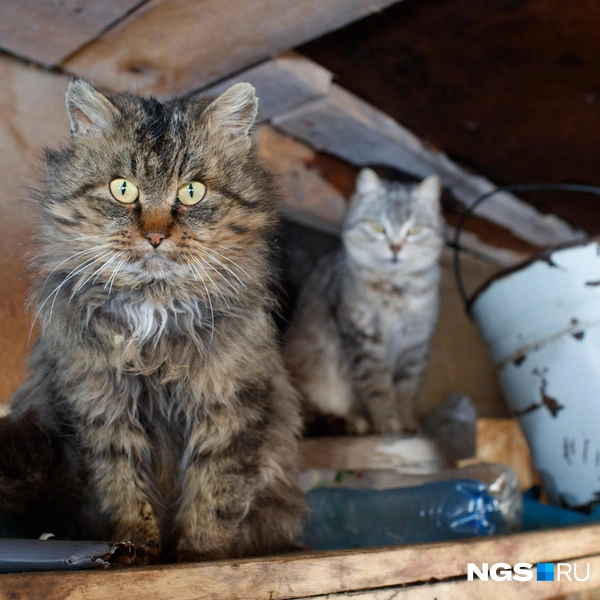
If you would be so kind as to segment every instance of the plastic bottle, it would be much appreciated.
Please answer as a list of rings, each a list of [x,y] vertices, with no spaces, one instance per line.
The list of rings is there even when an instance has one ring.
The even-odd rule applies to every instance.
[[[304,473],[304,485],[309,480],[320,482],[306,494],[311,516],[305,521],[303,543],[316,550],[330,550],[396,544],[405,544],[437,541],[506,533],[519,530],[522,516],[522,501],[515,472],[502,465],[492,464],[453,469],[426,476],[404,475],[391,471],[337,472],[332,480],[329,476],[335,472]]]

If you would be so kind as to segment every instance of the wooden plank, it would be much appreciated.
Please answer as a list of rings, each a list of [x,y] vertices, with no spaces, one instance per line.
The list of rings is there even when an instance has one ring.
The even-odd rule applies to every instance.
[[[266,168],[277,175],[284,203],[280,208],[283,216],[289,219],[328,233],[339,234],[349,198],[354,189],[354,183],[358,169],[333,158],[320,155],[307,145],[267,125],[261,125],[258,133],[260,157]],[[492,265],[499,267],[511,266],[527,258],[527,254],[490,245],[484,242],[467,227],[461,239],[461,247]],[[259,93],[260,103],[266,97],[269,107],[266,112],[271,113],[276,110],[276,104],[270,101],[269,90],[265,88]],[[448,226],[448,238],[453,239],[453,228]],[[337,164],[332,169],[332,164],[325,164],[326,159],[329,163],[335,159]],[[477,284],[484,283],[482,278]],[[245,79],[240,75],[239,80]]]
[[[109,593],[120,598],[176,600],[223,600],[243,598],[247,600],[280,600],[363,590],[378,589],[411,583],[465,576],[468,562],[508,563],[564,561],[600,554],[600,525],[465,541],[460,542],[323,553],[294,554],[264,558],[101,571],[21,574],[4,575],[0,577],[0,594],[4,597],[14,597],[23,600],[36,598],[70,600],[104,600]]]
[[[258,0],[251,2],[243,0],[151,0],[139,10],[106,32],[102,36],[62,63],[64,70],[86,77],[93,82],[111,89],[149,92],[161,97],[184,94],[203,87],[300,44],[389,6],[398,0]]]
[[[319,171],[316,154],[312,149],[288,136],[285,136],[268,126],[262,126],[258,133],[260,157],[266,168],[277,176],[277,181],[282,192],[283,204],[280,208],[282,215],[305,225],[330,233],[338,234],[346,209],[346,200],[339,190],[325,179]]]
[[[508,581],[485,581],[475,580],[471,582],[461,579],[461,580],[424,585],[390,588],[353,593],[330,594],[318,596],[311,596],[310,600],[431,600],[436,598],[446,600],[530,600],[548,598],[556,598],[565,594],[577,594],[570,600],[583,600],[592,596],[578,594],[599,587],[600,585],[600,556],[589,556],[569,563],[576,569],[579,577],[585,577],[588,563],[590,567],[590,578],[585,581],[577,581],[571,574],[571,582],[564,575],[560,581],[544,582],[534,579],[526,582]],[[309,600],[308,597],[297,600]],[[538,572],[534,567],[533,572]],[[593,598],[598,598],[597,593]]]
[[[517,420],[512,418],[502,419],[478,418],[477,423],[477,435],[476,454],[475,458],[461,461],[460,465],[482,462],[496,462],[505,464],[513,469],[517,473],[521,490],[529,489],[533,485],[540,482],[535,470],[529,448],[519,424]]]
[[[334,84],[329,96],[302,106],[273,118],[272,123],[278,128],[304,142],[317,150],[330,153],[356,165],[387,165],[420,177],[435,173],[440,175],[444,184],[457,200],[468,206],[484,193],[492,190],[495,186],[484,178],[470,173],[457,165],[444,154],[427,145],[395,121],[371,105]],[[519,237],[537,246],[542,246],[574,239],[581,236],[583,232],[576,231],[565,222],[552,215],[543,215],[531,206],[506,193],[498,193],[494,199],[479,207],[478,214],[504,226]]]
[[[34,210],[28,198],[29,189],[37,184],[39,173],[38,156],[41,146],[48,144],[56,145],[59,138],[68,136],[69,128],[64,101],[68,77],[26,65],[3,54],[0,58],[0,175],[0,221],[2,228],[0,239],[0,402],[5,401],[23,379],[31,321],[25,310],[25,303],[28,281],[24,276],[26,249],[23,245],[30,225],[34,219]]]
[[[327,96],[331,88],[333,76],[331,72],[317,64],[306,59],[297,53],[291,51],[281,55],[274,59],[242,72],[202,91],[194,96],[202,96],[206,95],[217,96],[236,83],[244,81],[252,83],[256,89],[259,100],[259,119],[266,120],[301,105]]]
[[[66,2],[62,0],[1,0],[0,5],[0,49],[47,66],[54,66],[93,39],[104,30],[145,0],[71,0]]]
[[[369,435],[367,436],[350,436],[309,438],[301,440],[300,447],[302,457],[301,466],[302,471],[310,469],[355,470],[374,469],[402,469],[402,473],[421,474],[434,473],[447,466],[447,462],[433,440],[420,436],[407,435],[389,436]]]

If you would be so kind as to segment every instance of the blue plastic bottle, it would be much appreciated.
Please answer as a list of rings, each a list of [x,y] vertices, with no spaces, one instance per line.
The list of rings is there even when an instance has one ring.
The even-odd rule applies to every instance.
[[[304,526],[303,543],[316,550],[347,549],[361,547],[429,542],[506,533],[510,531],[511,527],[504,515],[500,502],[485,483],[470,479],[456,479],[428,483],[414,487],[404,487],[380,490],[370,489],[353,489],[342,487],[319,487],[311,490],[306,496],[311,513]]]

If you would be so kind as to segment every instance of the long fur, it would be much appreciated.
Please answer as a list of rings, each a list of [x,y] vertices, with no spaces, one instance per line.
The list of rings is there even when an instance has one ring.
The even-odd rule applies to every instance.
[[[294,382],[303,395],[305,418],[309,432],[321,434],[327,431],[337,433],[397,432],[416,429],[415,404],[428,359],[430,344],[437,320],[439,301],[439,259],[444,240],[443,225],[439,203],[440,189],[438,177],[430,177],[417,185],[381,181],[371,169],[364,169],[359,175],[356,191],[343,225],[343,247],[323,258],[304,284],[292,322],[287,333],[286,360]]]
[[[32,310],[42,329],[29,360],[29,378],[10,400],[13,418],[20,419],[33,410],[42,426],[58,433],[68,472],[81,489],[82,515],[77,536],[132,539],[143,560],[216,558],[271,553],[290,547],[298,531],[303,504],[297,485],[297,439],[301,425],[297,399],[284,368],[271,316],[273,273],[270,260],[277,196],[270,177],[259,164],[250,131],[256,115],[256,97],[250,84],[237,84],[215,100],[161,102],[124,93],[106,97],[84,81],[75,81],[66,93],[72,131],[71,142],[60,150],[46,152],[45,179],[38,194],[40,221],[32,265],[35,276],[31,297]],[[122,205],[110,193],[109,182],[124,177],[139,188],[138,200]],[[197,205],[187,206],[177,200],[177,189],[193,180],[206,184],[207,194]],[[147,241],[147,232],[162,231],[166,237],[156,249]]]

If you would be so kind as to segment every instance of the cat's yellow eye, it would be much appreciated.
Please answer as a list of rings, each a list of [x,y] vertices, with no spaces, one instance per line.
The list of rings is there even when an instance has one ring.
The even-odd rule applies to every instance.
[[[177,198],[183,205],[193,205],[202,200],[206,193],[206,187],[202,182],[194,181],[183,185],[178,189]]]
[[[410,228],[408,232],[410,236],[411,235],[415,235],[419,234],[422,230],[422,226],[418,223],[414,223]]]
[[[385,232],[385,228],[383,224],[378,221],[374,221],[370,223],[374,231],[378,232],[376,233],[381,233]]]
[[[135,202],[139,196],[139,190],[137,186],[130,181],[124,178],[116,178],[110,182],[109,187],[111,193],[114,198],[120,202],[128,204]]]

